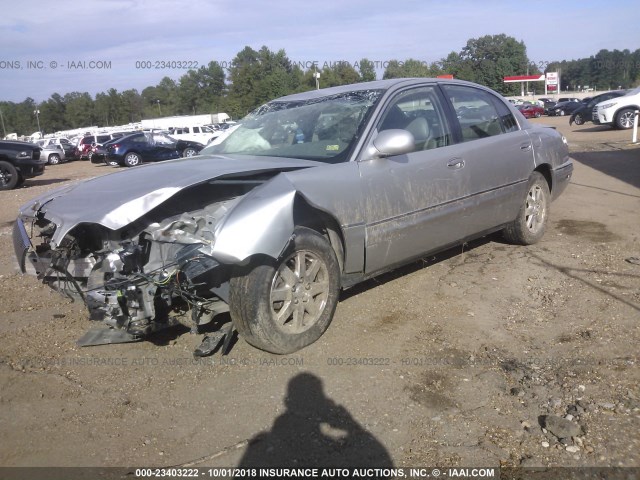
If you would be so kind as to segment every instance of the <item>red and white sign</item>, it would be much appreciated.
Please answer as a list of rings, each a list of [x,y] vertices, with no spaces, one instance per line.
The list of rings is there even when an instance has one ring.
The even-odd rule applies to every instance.
[[[541,81],[545,80],[544,74],[539,74],[535,75],[513,76],[507,76],[503,77],[505,83],[511,83],[531,81]]]
[[[546,75],[546,83],[548,86],[551,85],[557,85],[558,83],[558,72],[548,72]]]

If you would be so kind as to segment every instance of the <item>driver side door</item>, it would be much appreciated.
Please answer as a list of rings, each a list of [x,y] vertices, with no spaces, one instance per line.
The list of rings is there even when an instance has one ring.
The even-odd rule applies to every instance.
[[[466,194],[470,180],[463,146],[454,144],[451,128],[446,114],[444,97],[436,85],[426,85],[404,90],[398,93],[389,101],[376,127],[374,135],[388,129],[401,129],[411,131],[415,140],[415,152],[383,158],[360,159],[358,163],[364,200],[366,243],[365,273],[369,274],[383,270],[454,242],[464,233],[464,227],[459,220],[463,202],[459,201]]]

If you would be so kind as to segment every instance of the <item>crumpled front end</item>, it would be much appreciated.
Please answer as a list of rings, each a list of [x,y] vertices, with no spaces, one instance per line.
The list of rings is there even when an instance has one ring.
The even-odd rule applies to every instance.
[[[65,236],[58,246],[53,248],[51,242],[57,226],[44,215],[38,215],[28,224],[20,217],[14,228],[14,247],[23,271],[36,274],[44,283],[70,297],[84,300],[89,310],[91,319],[103,321],[111,327],[123,328],[132,335],[144,336],[169,322],[169,313],[180,314],[193,310],[196,325],[226,309],[223,290],[219,290],[229,278],[231,265],[221,265],[208,253],[215,240],[215,227],[240,198],[236,197],[211,204],[200,210],[171,216],[158,222],[152,222],[132,236],[123,238],[123,231],[111,231],[99,225],[81,225]]]

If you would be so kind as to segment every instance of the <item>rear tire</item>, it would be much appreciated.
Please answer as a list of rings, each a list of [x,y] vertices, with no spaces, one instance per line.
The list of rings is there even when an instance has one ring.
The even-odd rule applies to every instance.
[[[129,152],[124,156],[124,160],[123,161],[125,166],[130,167],[139,166],[142,162],[140,155],[134,152]]]
[[[575,118],[574,119],[574,123],[579,126],[584,124],[585,122],[581,114],[576,114]]]
[[[57,154],[51,154],[48,159],[48,164],[53,165],[59,164],[61,159],[60,160],[60,156]]]
[[[240,335],[250,344],[260,349],[277,354],[288,354],[304,348],[319,339],[328,327],[332,319],[338,302],[340,269],[334,250],[326,239],[313,230],[301,227],[296,229],[292,242],[278,261],[266,261],[252,265],[250,269],[231,279],[229,302],[231,317]]]
[[[536,243],[544,236],[548,220],[550,203],[550,195],[548,183],[542,174],[536,171],[530,177],[527,189],[527,193],[517,216],[515,220],[506,226],[503,231],[503,235],[508,242],[523,245],[528,245]]]
[[[19,174],[17,170],[14,165],[8,162],[4,161],[0,161],[0,190],[10,190],[16,187],[18,183],[19,179]]]

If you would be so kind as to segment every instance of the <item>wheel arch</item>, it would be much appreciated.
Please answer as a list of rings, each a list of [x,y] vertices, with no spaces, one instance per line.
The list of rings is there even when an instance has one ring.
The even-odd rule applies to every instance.
[[[538,172],[544,177],[547,182],[549,188],[549,192],[553,192],[552,170],[550,165],[546,163],[540,165],[538,165],[534,171]]]
[[[626,106],[622,106],[616,110],[613,116],[613,119],[614,123],[617,121],[618,117],[622,111],[630,109],[634,111],[636,110],[640,110],[640,106],[638,105],[624,105]]]
[[[325,237],[334,251],[342,273],[345,259],[345,238],[338,221],[329,213],[314,205],[283,175],[277,175],[273,180],[249,193],[226,217],[216,229],[216,240],[211,249],[212,256],[219,258],[223,263],[242,264],[259,253],[277,260],[286,249],[293,237],[296,227],[305,227],[317,232]]]
[[[344,235],[338,221],[330,214],[314,206],[301,194],[297,193],[294,199],[293,213],[294,227],[305,227],[313,230],[326,237],[335,253],[341,272],[344,272],[345,242]]]

